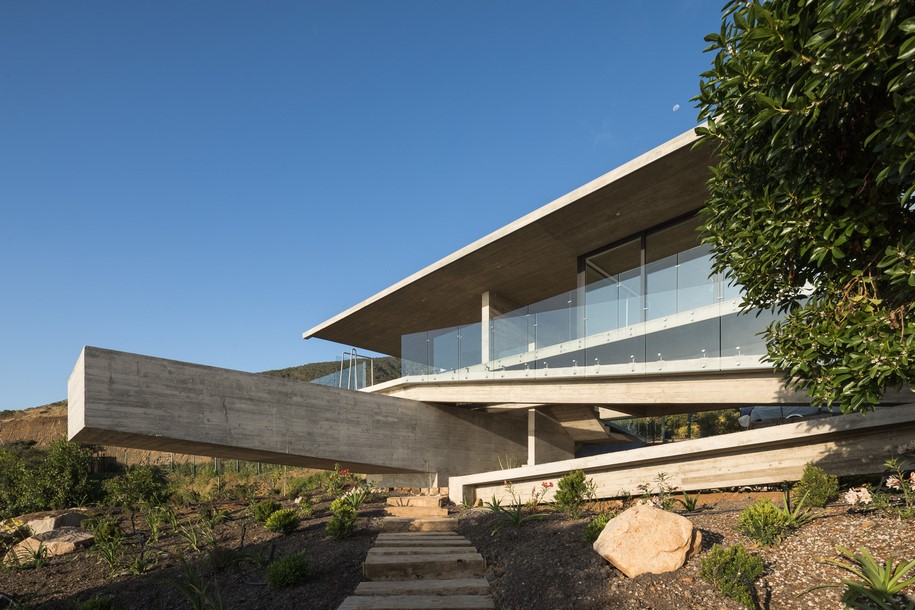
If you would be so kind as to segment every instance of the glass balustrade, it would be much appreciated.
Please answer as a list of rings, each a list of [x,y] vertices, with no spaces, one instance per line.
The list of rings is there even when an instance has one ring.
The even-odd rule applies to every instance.
[[[609,274],[607,261],[582,289],[566,292],[492,319],[484,333],[480,323],[406,335],[402,339],[403,375],[444,379],[465,379],[521,376],[637,374],[728,369],[743,366],[758,366],[767,349],[760,334],[775,317],[772,313],[754,310],[743,314],[739,310],[739,291],[718,273],[710,277],[712,262],[709,247],[703,245],[646,261],[645,265]],[[632,246],[625,244],[618,251]]]

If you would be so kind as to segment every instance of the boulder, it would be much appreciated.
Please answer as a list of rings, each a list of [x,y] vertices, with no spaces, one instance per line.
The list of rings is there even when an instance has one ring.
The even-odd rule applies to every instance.
[[[90,531],[77,527],[65,526],[49,531],[34,535],[18,543],[9,551],[9,555],[15,554],[20,562],[31,560],[42,544],[47,550],[47,556],[53,556],[67,554],[92,544],[94,536]]]
[[[633,578],[645,573],[660,574],[678,569],[701,548],[701,534],[685,517],[647,505],[639,505],[631,508],[610,520],[593,545],[594,550],[628,577]]]
[[[64,512],[51,513],[41,517],[28,520],[26,524],[31,530],[32,535],[42,534],[62,527],[77,527],[81,526],[82,522],[87,519],[86,515],[80,512],[72,511],[62,511]]]

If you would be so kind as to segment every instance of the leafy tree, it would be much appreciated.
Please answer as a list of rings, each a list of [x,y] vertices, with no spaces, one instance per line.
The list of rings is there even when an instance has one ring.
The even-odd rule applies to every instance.
[[[713,245],[717,269],[745,288],[744,306],[779,310],[786,315],[766,330],[770,361],[785,372],[788,384],[808,390],[815,404],[837,404],[845,411],[865,411],[879,402],[887,390],[915,382],[915,70],[915,3],[911,0],[731,0],[725,7],[720,32],[706,36],[715,60],[700,82],[700,118],[709,122],[696,130],[704,141],[714,142],[719,159],[709,182],[709,197],[704,212],[704,241]]]

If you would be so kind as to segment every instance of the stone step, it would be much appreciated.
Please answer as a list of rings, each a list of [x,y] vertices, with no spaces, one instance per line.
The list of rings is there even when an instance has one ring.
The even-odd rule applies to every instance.
[[[490,595],[489,585],[485,578],[469,578],[467,579],[440,579],[393,581],[364,581],[357,586],[354,594],[364,596],[413,595]]]
[[[469,552],[476,552],[475,548],[468,544],[466,545],[440,546],[441,545],[431,546],[376,546],[368,551],[368,556],[397,555],[412,555],[435,554],[445,555],[448,554],[461,554]]]
[[[418,518],[431,517],[444,517],[448,516],[448,509],[443,507],[406,506],[386,506],[386,512],[389,516],[400,517]]]
[[[369,555],[363,565],[363,575],[370,580],[444,579],[457,578],[484,577],[485,569],[485,561],[479,553],[470,551],[462,553],[443,554],[379,555]]]
[[[403,539],[411,539],[415,540],[424,539],[455,539],[466,540],[466,538],[455,532],[450,531],[438,532],[382,532],[378,534],[376,540]]]
[[[385,532],[450,532],[457,530],[458,520],[455,518],[442,517],[432,518],[424,518],[414,519],[399,517],[386,517],[383,519],[382,530]]]
[[[434,539],[429,540],[415,539],[398,539],[378,540],[375,544],[375,548],[392,548],[411,547],[434,548],[450,548],[471,547],[470,541],[464,539],[437,537]]]
[[[410,507],[417,507],[438,508],[443,506],[448,499],[447,496],[403,496],[399,497],[388,497],[386,501],[387,506]]]
[[[414,610],[425,609],[448,610],[495,610],[494,600],[489,596],[469,595],[447,595],[443,596],[433,595],[428,595],[354,596],[347,597],[339,607],[339,610]]]

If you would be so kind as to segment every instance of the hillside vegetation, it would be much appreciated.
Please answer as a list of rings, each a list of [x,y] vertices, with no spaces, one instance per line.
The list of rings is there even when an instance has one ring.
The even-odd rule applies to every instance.
[[[299,366],[276,370],[264,371],[263,374],[273,376],[304,381],[311,381],[332,373],[340,373],[340,362],[334,361],[332,362],[322,362],[306,364]],[[401,359],[393,357],[374,358],[374,383],[377,384],[401,377]],[[343,376],[345,385],[349,363],[344,364]],[[366,377],[371,384],[371,374],[367,369]]]

